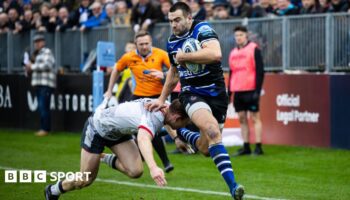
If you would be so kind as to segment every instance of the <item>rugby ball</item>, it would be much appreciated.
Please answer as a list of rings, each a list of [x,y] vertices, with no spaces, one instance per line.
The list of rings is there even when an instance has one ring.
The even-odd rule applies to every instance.
[[[201,50],[200,42],[197,40],[193,38],[189,38],[183,43],[182,47],[182,51],[186,53],[198,51],[200,48]],[[185,62],[186,66],[185,67],[190,71],[194,73],[197,73],[203,71],[204,67],[204,65],[203,64],[199,64],[195,63]]]

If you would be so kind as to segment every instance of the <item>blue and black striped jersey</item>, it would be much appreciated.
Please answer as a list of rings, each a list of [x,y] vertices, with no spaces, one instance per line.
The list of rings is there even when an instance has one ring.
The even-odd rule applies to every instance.
[[[223,71],[221,66],[221,62],[218,62],[210,64],[206,64],[204,68],[200,71],[196,72],[191,72],[186,68],[178,64],[175,59],[175,56],[178,50],[178,49],[182,49],[182,45],[187,39],[192,38],[198,40],[202,46],[203,43],[210,40],[218,40],[218,36],[214,30],[209,24],[208,22],[193,21],[191,29],[185,34],[181,36],[175,36],[173,33],[169,38],[167,44],[167,50],[172,66],[176,67],[178,71],[180,79],[181,85],[181,92],[189,92],[194,93],[205,96],[218,96],[220,93],[225,91],[225,84],[223,75]]]

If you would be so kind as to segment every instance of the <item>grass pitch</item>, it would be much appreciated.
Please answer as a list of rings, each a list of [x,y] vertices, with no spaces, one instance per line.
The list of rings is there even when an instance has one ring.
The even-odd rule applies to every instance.
[[[258,199],[329,200],[333,199],[340,200],[350,200],[350,151],[313,148],[277,146],[264,146],[265,155],[260,157],[250,156],[235,158],[231,158],[237,181],[245,186],[248,199]],[[89,200],[108,200],[113,199],[124,200],[192,200],[208,200],[231,199],[229,196],[219,195],[228,191],[225,184],[211,159],[199,155],[179,155],[169,154],[171,161],[175,165],[175,170],[166,176],[170,189],[162,189],[137,186],[138,183],[151,186],[155,185],[146,166],[143,176],[139,179],[133,180],[128,178],[120,173],[105,166],[101,165],[98,177],[100,181],[96,181],[90,187],[64,194],[60,199],[65,200],[76,200],[80,199]],[[4,167],[19,169],[56,171],[78,171],[80,155],[80,134],[60,133],[55,133],[47,137],[39,138],[34,136],[33,132],[0,130],[0,188],[0,200],[31,200],[44,199],[43,190],[46,184],[42,183],[4,183]],[[211,191],[220,192],[220,194],[206,194],[202,191]],[[174,150],[174,145],[167,145],[168,151]],[[183,191],[184,188],[194,189],[198,192]],[[227,149],[231,153],[236,151],[237,147]],[[179,190],[174,190],[175,186]]]

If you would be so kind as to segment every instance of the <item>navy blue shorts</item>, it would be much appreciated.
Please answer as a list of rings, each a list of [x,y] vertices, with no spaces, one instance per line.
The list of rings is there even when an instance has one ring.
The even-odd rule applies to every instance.
[[[215,97],[209,96],[204,96],[192,93],[182,93],[179,95],[179,99],[181,103],[182,103],[190,117],[191,113],[191,108],[196,107],[195,104],[200,106],[201,107],[205,108],[205,104],[207,104],[211,110],[212,113],[215,118],[218,122],[219,124],[223,124],[225,122],[227,113],[228,103],[228,97],[226,92],[224,92]]]

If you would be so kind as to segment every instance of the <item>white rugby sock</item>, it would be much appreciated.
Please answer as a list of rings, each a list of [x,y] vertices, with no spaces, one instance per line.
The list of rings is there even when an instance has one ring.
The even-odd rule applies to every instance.
[[[113,154],[105,154],[105,156],[100,160],[105,163],[109,166],[114,169],[116,169],[116,167],[115,163],[117,159],[117,157]]]
[[[50,189],[51,189],[51,194],[57,196],[58,196],[62,193],[60,189],[60,187],[63,187],[59,185],[61,184],[61,181],[58,181],[56,184],[52,185]]]

